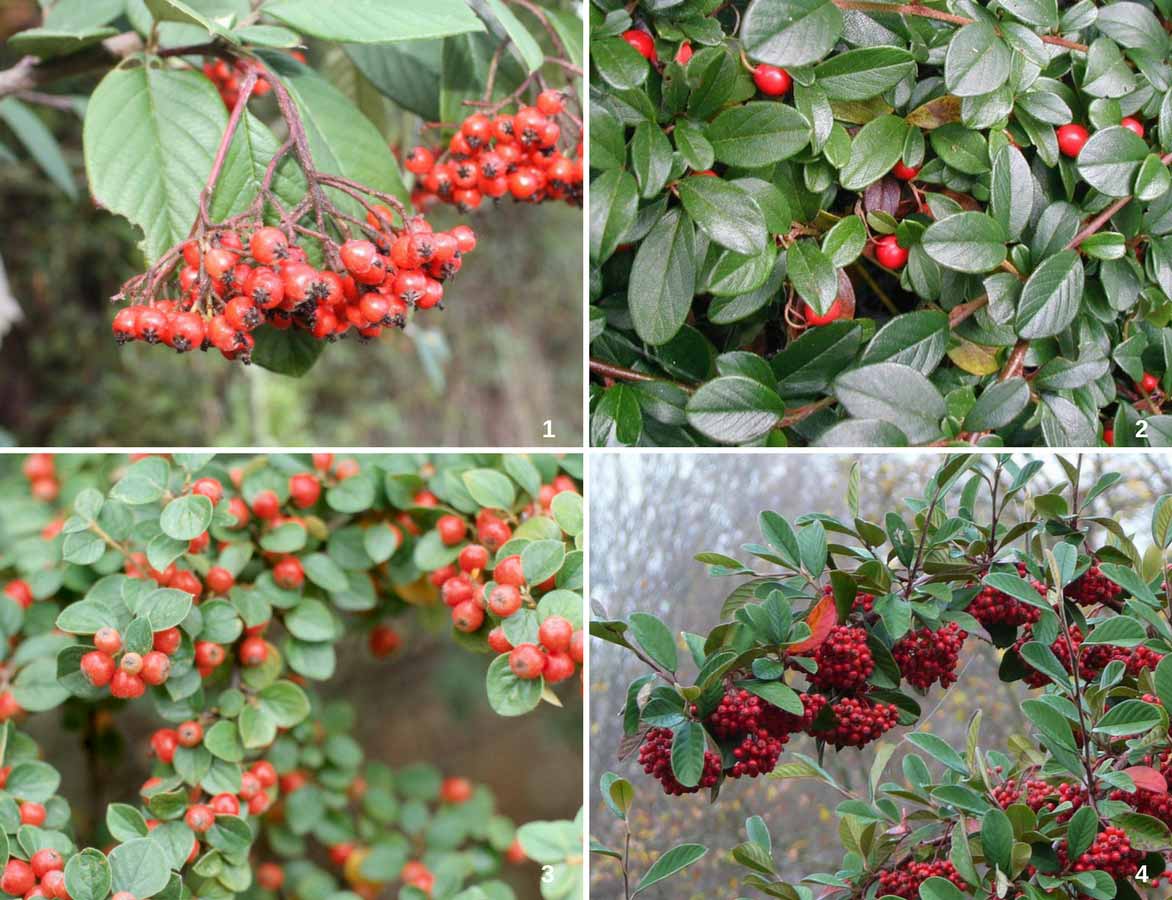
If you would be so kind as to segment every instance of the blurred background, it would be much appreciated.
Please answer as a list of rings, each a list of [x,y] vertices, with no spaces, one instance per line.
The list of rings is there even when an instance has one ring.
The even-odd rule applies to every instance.
[[[306,377],[295,379],[227,363],[216,353],[177,354],[159,346],[132,345],[119,349],[112,340],[110,295],[143,267],[136,230],[123,219],[94,208],[87,191],[81,149],[81,104],[65,101],[62,108],[27,102],[60,143],[77,198],[72,199],[42,173],[0,115],[0,385],[0,446],[481,446],[580,445],[582,440],[582,211],[564,204],[520,205],[509,201],[461,218],[447,205],[428,214],[438,230],[466,221],[478,232],[479,245],[453,283],[446,310],[418,317],[412,338],[397,332],[365,346],[349,340],[329,346]],[[309,62],[395,133],[418,123],[378,97],[341,50],[310,45]],[[0,71],[20,58],[4,41],[11,34],[40,22],[37,0],[1,0],[0,5]],[[98,79],[87,77],[53,86],[56,93],[88,95]],[[543,441],[544,420],[551,420],[556,440]],[[271,97],[255,107],[267,119]],[[407,131],[403,142],[414,146],[414,133]]]
[[[904,499],[922,496],[926,481],[943,461],[940,454],[813,455],[798,452],[783,454],[594,454],[590,465],[591,599],[616,620],[642,610],[660,617],[677,637],[681,629],[706,635],[718,622],[723,599],[744,579],[711,577],[693,555],[714,550],[747,561],[740,545],[761,540],[757,514],[769,508],[791,520],[806,513],[848,514],[844,496],[851,465],[860,464],[860,516],[876,522]],[[592,838],[621,849],[623,828],[601,799],[597,780],[606,771],[616,772],[634,784],[636,799],[631,815],[631,867],[636,880],[661,853],[683,841],[707,844],[710,853],[659,889],[653,887],[640,896],[693,900],[758,895],[737,883],[748,870],[732,862],[728,851],[745,840],[745,818],[762,815],[771,829],[779,875],[793,881],[813,872],[834,871],[843,860],[834,809],[842,797],[828,786],[810,780],[726,779],[717,804],[709,804],[706,792],[670,798],[638,765],[636,753],[620,762],[621,714],[629,682],[649,671],[633,655],[605,641],[591,641],[590,826]],[[978,707],[984,710],[981,733],[982,746],[1003,746],[1007,737],[1027,727],[1020,710],[1021,684],[1005,685],[996,678],[1000,652],[985,643],[968,641],[959,682],[948,692],[937,688],[920,701],[924,714],[918,726],[962,747],[969,718]],[[1172,492],[1172,459],[1164,455],[1100,454],[1083,458],[1083,483],[1090,486],[1103,471],[1119,471],[1126,479],[1093,502],[1095,514],[1112,516],[1131,534],[1141,554],[1149,543],[1150,503],[1161,494]],[[848,789],[864,785],[877,745],[825,755],[825,765]],[[621,872],[615,860],[596,855],[591,858],[591,896],[606,899],[622,896]],[[1035,494],[1065,478],[1052,457],[1030,486]],[[813,739],[795,734],[784,752],[817,753]],[[681,671],[687,684],[696,673],[680,640]],[[889,780],[899,780],[900,751],[886,769]],[[1008,523],[1021,517],[1012,509],[1003,520]]]

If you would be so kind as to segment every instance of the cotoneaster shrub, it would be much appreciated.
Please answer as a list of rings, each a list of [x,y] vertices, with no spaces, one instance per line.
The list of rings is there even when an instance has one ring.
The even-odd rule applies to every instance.
[[[634,652],[650,669],[628,687],[621,757],[637,755],[638,765],[670,795],[707,791],[716,803],[725,778],[819,778],[844,797],[835,809],[844,855],[841,867],[788,884],[775,873],[769,831],[758,817],[748,820],[748,841],[731,850],[744,888],[787,900],[903,898],[913,900],[1167,897],[1166,865],[1172,852],[1172,743],[1168,710],[1172,703],[1172,634],[1168,572],[1172,542],[1172,494],[1151,505],[1150,547],[1143,553],[1113,518],[1091,514],[1090,501],[1122,486],[1122,475],[1108,472],[1091,485],[1082,481],[1080,463],[1062,460],[1067,482],[1039,489],[1034,480],[1043,463],[968,455],[943,462],[920,496],[887,513],[882,525],[858,517],[858,468],[847,491],[851,520],[814,513],[790,522],[770,511],[759,517],[764,543],[742,547],[758,566],[712,551],[697,556],[716,576],[738,579],[710,633],[681,635],[696,675],[684,677],[675,637],[656,616],[636,612],[625,621],[607,620],[600,609],[591,634]],[[919,701],[928,688],[957,683],[960,648],[974,638],[1003,649],[999,678],[1031,688],[1021,708],[1030,730],[998,748],[981,745],[981,709],[974,708],[964,747],[915,727],[928,712]],[[878,743],[873,762],[847,785],[820,763],[826,754],[844,754]],[[601,778],[602,799],[624,821],[637,795],[631,781],[609,772]],[[664,878],[705,855],[704,843],[686,843],[664,854],[652,867]],[[884,779],[887,765],[901,740],[909,745],[898,781]],[[801,733],[816,740],[817,759],[785,747]],[[595,848],[619,861],[632,896],[626,849]],[[1091,532],[1109,535],[1102,547],[1091,544]],[[979,701],[987,685],[968,692]],[[798,835],[779,834],[783,846]]]
[[[591,212],[592,437],[595,444],[921,445],[947,442],[1065,446],[1167,446],[1172,302],[1172,103],[1167,0],[1061,3],[1051,0],[909,4],[852,0],[674,0],[632,3],[592,0]]]
[[[225,357],[291,375],[304,375],[327,343],[341,339],[371,340],[454,298],[450,284],[478,240],[469,225],[437,229],[422,215],[441,200],[469,213],[507,196],[519,202],[565,201],[582,204],[581,119],[576,81],[582,73],[580,21],[571,3],[512,0],[470,5],[461,0],[438,0],[424,9],[403,3],[217,0],[105,2],[62,0],[47,5],[44,24],[11,37],[11,47],[30,54],[0,77],[1,112],[52,178],[69,183],[68,169],[48,132],[16,95],[51,104],[61,100],[32,90],[82,72],[108,70],[85,103],[84,154],[92,201],[128,219],[142,232],[146,269],[115,293],[114,338],[168,346],[172,351],[216,350]],[[354,62],[347,94],[308,61],[332,45]],[[415,186],[403,181],[397,158],[422,139],[406,159]],[[251,101],[270,94],[276,104]],[[393,121],[394,149],[386,141]]]
[[[506,900],[514,894],[495,875],[505,863],[539,862],[543,897],[580,897],[580,821],[515,824],[495,812],[491,792],[428,760],[397,770],[367,760],[351,733],[361,708],[319,700],[313,686],[334,676],[340,640],[362,634],[375,658],[393,658],[407,637],[402,617],[447,629],[471,652],[499,653],[487,667],[487,700],[502,716],[528,713],[543,699],[558,707],[555,684],[573,676],[581,659],[581,505],[576,458],[386,456],[336,459],[331,455],[215,458],[209,455],[140,458],[36,455],[24,458],[21,485],[4,483],[0,498],[0,628],[4,633],[0,745],[0,893],[82,900],[280,895],[319,900],[348,890],[359,895]],[[37,747],[17,728],[28,716],[65,706],[69,719],[109,723],[124,701],[148,704],[160,722],[149,740],[154,769],[137,797],[122,798],[105,809],[101,848],[76,846],[69,803],[57,793],[64,760],[39,760]],[[500,571],[508,570],[520,603],[507,617],[483,606]],[[494,625],[532,657],[518,678],[510,668],[510,652],[488,640]],[[463,578],[470,599],[448,610],[439,585]],[[449,567],[473,557],[477,564],[456,577]]]

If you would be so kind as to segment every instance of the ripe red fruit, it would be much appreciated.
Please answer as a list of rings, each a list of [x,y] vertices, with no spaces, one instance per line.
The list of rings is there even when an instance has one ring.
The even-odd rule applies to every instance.
[[[539,627],[538,637],[541,644],[552,653],[556,651],[568,651],[574,631],[572,623],[563,617],[555,615],[548,617]]]
[[[179,733],[173,729],[159,729],[152,734],[150,741],[151,748],[157,758],[163,763],[170,764],[173,759],[175,751],[180,744]]]
[[[1073,158],[1078,156],[1081,150],[1089,139],[1089,132],[1084,126],[1072,123],[1060,126],[1057,130],[1057,140],[1060,151],[1068,157]]]
[[[1138,137],[1143,138],[1145,134],[1145,129],[1143,123],[1132,117],[1125,117],[1121,120],[1120,125],[1136,134]]]
[[[271,787],[277,783],[278,777],[274,766],[269,762],[265,760],[260,760],[252,765],[251,771],[258,779],[263,787],[267,788]]]
[[[785,70],[771,65],[762,63],[757,65],[753,71],[753,79],[759,91],[767,96],[781,96],[790,91],[792,84],[792,79]]]
[[[42,877],[40,886],[47,896],[59,900],[69,900],[69,896],[66,888],[64,872],[61,870],[50,870]]]
[[[573,632],[569,651],[571,659],[578,664],[582,664],[584,659],[584,632],[580,629]]]
[[[478,544],[471,544],[464,547],[460,552],[458,559],[459,566],[463,571],[468,572],[486,569],[490,556],[488,549]]]
[[[484,611],[479,604],[472,600],[466,600],[454,607],[451,614],[454,627],[461,632],[470,633],[478,630],[483,623],[485,616]]]
[[[681,65],[686,65],[691,59],[694,54],[690,41],[685,40],[678,48],[674,58],[675,62]]]
[[[546,657],[543,675],[548,684],[557,684],[573,676],[576,670],[575,664],[568,654],[564,652],[550,652]]]
[[[473,785],[467,778],[459,777],[449,777],[444,779],[441,785],[440,797],[443,802],[451,804],[461,804],[470,799],[473,793]]]
[[[333,453],[314,453],[312,456],[313,467],[322,472],[328,472],[331,468],[333,464]]]
[[[329,857],[334,864],[342,866],[355,850],[355,845],[349,842],[334,845],[329,848]]]
[[[541,676],[546,664],[546,657],[537,646],[531,643],[524,643],[515,647],[509,654],[509,667],[517,677],[524,680],[531,680]]]
[[[280,890],[284,882],[284,871],[277,863],[265,862],[256,867],[256,878],[257,884],[261,889],[273,892]]]
[[[177,650],[181,643],[181,632],[177,627],[173,627],[157,632],[153,634],[153,649],[167,655],[171,655]]]
[[[50,871],[59,871],[64,869],[64,861],[60,853],[52,848],[44,848],[35,852],[30,860],[31,867],[35,876],[40,879]]]
[[[411,860],[404,865],[399,876],[404,885],[414,887],[429,896],[434,886],[435,877],[422,862]]]
[[[287,590],[296,590],[301,588],[304,583],[304,572],[300,560],[296,557],[286,557],[276,564],[273,569],[273,580],[281,588]]]
[[[808,326],[823,326],[845,317],[844,303],[840,298],[836,298],[825,314],[818,314],[809,304],[803,303],[803,316]]]
[[[208,587],[213,593],[222,594],[227,594],[235,584],[235,580],[233,574],[222,567],[217,566],[210,569],[206,576],[206,582]]]
[[[656,62],[657,58],[654,40],[651,35],[644,31],[636,29],[631,29],[622,34],[623,39],[648,60],[652,62]]]
[[[242,498],[238,497],[232,497],[229,502],[228,511],[230,515],[234,520],[234,524],[229,527],[236,528],[241,528],[248,524],[251,515],[248,506]]]
[[[522,604],[522,597],[518,589],[514,585],[498,584],[489,595],[487,602],[490,610],[499,617],[507,618],[515,614],[520,608]]]
[[[203,834],[211,828],[215,820],[215,814],[211,807],[205,804],[195,804],[189,808],[185,815],[184,820],[190,829],[198,834]]]
[[[252,512],[260,519],[272,519],[279,515],[280,509],[280,501],[275,492],[271,490],[263,490],[254,497],[251,504]]]
[[[377,658],[384,658],[392,653],[401,646],[402,639],[394,628],[386,624],[378,624],[372,630],[369,637],[369,647],[372,654]]]
[[[469,226],[463,225],[458,225],[449,232],[452,237],[456,239],[459,251],[462,253],[468,253],[475,249],[477,241],[475,233]]]
[[[100,651],[94,650],[83,655],[80,666],[82,672],[92,685],[100,688],[109,685],[114,675],[116,667],[114,659],[109,655]]]
[[[27,582],[19,578],[8,583],[4,589],[4,594],[11,598],[21,606],[26,609],[32,604],[34,599],[31,588]]]
[[[276,227],[269,226],[258,229],[251,237],[249,246],[251,254],[256,261],[264,265],[270,265],[278,262],[288,254],[288,241],[286,235]]]
[[[126,652],[121,658],[119,666],[120,670],[136,676],[142,671],[143,665],[143,658],[140,654],[133,652]]]
[[[1138,384],[1139,388],[1146,394],[1152,393],[1158,389],[1160,383],[1158,378],[1153,374],[1145,372]]]
[[[226,651],[221,645],[208,641],[196,641],[194,649],[194,657],[197,667],[212,669],[223,663],[226,657]]]
[[[896,162],[891,171],[895,178],[905,181],[911,181],[919,174],[920,168],[906,165],[901,160]]]
[[[882,265],[889,269],[898,270],[902,268],[908,259],[908,251],[899,245],[895,235],[885,235],[874,240],[875,249],[874,251],[876,260]]]
[[[536,104],[538,109],[547,116],[554,116],[560,114],[564,108],[564,96],[562,92],[556,90],[548,89],[539,93]]]
[[[506,653],[513,649],[513,646],[505,633],[503,627],[497,626],[491,630],[487,636],[487,641],[491,649],[498,653]]]
[[[498,562],[493,570],[493,578],[499,584],[511,585],[517,587],[523,586],[525,582],[520,555],[516,554],[504,558]]]
[[[258,636],[252,636],[247,638],[240,644],[239,659],[244,666],[251,667],[259,666],[267,660],[268,654],[268,646],[264,639]]]
[[[321,494],[321,483],[314,475],[307,473],[299,473],[291,476],[289,483],[290,497],[295,506],[301,509],[309,508],[316,504]]]
[[[207,477],[196,480],[193,484],[191,490],[193,494],[201,495],[207,497],[213,504],[217,504],[223,496],[223,488],[219,481],[213,478]]]
[[[36,882],[36,877],[31,867],[23,861],[18,859],[10,859],[5,866],[3,874],[0,878],[0,891],[13,896],[22,896],[32,888]]]
[[[454,515],[444,515],[438,521],[436,527],[442,542],[447,546],[452,546],[463,540],[467,530],[467,524],[462,517]]]
[[[1104,428],[1103,435],[1103,440],[1106,446],[1114,447],[1114,430],[1111,428]]]
[[[119,699],[134,699],[140,697],[145,693],[146,685],[142,678],[119,669],[114,675],[110,683],[110,688],[112,696]]]
[[[113,654],[118,652],[122,646],[121,634],[115,629],[111,627],[102,627],[94,634],[94,644],[97,650],[107,654]]]
[[[240,809],[239,801],[235,795],[226,792],[215,795],[212,799],[210,805],[214,813],[218,815],[225,815],[234,816],[239,815]]]

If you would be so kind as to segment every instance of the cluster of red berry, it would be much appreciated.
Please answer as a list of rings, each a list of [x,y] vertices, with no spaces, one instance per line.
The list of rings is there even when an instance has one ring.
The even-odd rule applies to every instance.
[[[1104,576],[1097,564],[1092,564],[1086,571],[1065,588],[1065,597],[1081,606],[1087,607],[1099,605],[1114,606],[1124,590]]]
[[[1037,622],[1042,612],[1039,608],[1021,601],[992,587],[983,586],[977,595],[965,610],[986,628],[998,625],[1016,627]],[[1033,586],[1042,598],[1046,593],[1045,585],[1036,580],[1032,580]],[[1024,564],[1017,563],[1018,576],[1027,578],[1027,570]]]
[[[639,752],[639,762],[645,773],[652,776],[660,782],[665,794],[675,796],[692,793],[715,786],[719,779],[721,771],[721,759],[719,755],[709,750],[705,750],[703,771],[698,784],[693,787],[686,787],[679,782],[674,775],[671,763],[671,749],[674,736],[670,728],[656,728],[648,729]]]
[[[859,749],[879,739],[885,733],[898,725],[899,711],[895,705],[876,701],[866,695],[841,697],[829,704],[835,720],[831,727],[810,730],[810,735],[837,748],[852,747]]]
[[[138,341],[162,343],[180,352],[216,347],[226,358],[248,362],[255,343],[253,332],[264,323],[281,330],[297,327],[320,340],[336,340],[354,332],[362,339],[378,338],[384,328],[405,326],[409,310],[437,307],[444,297],[444,283],[460,270],[463,256],[477,246],[473,230],[461,224],[448,232],[435,232],[422,216],[411,217],[400,230],[392,227],[392,211],[379,205],[368,212],[367,223],[382,234],[376,241],[348,240],[339,248],[340,269],[318,269],[308,264],[306,252],[282,229],[271,226],[257,227],[247,238],[247,249],[240,233],[231,229],[216,231],[203,242],[191,241],[184,245],[178,279],[178,298],[131,304],[117,312],[112,327],[118,342]]]
[[[936,631],[926,627],[907,634],[894,644],[891,652],[904,678],[913,686],[923,691],[928,690],[935,683],[946,689],[956,682],[959,656],[968,635],[956,622],[951,622]]]
[[[1145,669],[1154,670],[1164,655],[1144,645],[1128,648],[1107,645],[1095,645],[1083,648],[1084,635],[1079,625],[1070,625],[1068,641],[1062,633],[1049,647],[1067,672],[1073,672],[1071,657],[1072,646],[1078,658],[1078,674],[1085,682],[1097,679],[1107,665],[1114,661],[1123,662],[1129,675],[1136,676]],[[1051,680],[1048,676],[1026,664],[1028,670],[1024,679],[1029,686],[1037,688],[1047,685]],[[1013,646],[1014,651],[1019,653],[1025,644],[1033,639],[1033,625],[1028,625],[1022,631]]]
[[[493,509],[481,509],[475,520],[477,542],[463,544],[455,563],[429,573],[431,582],[439,588],[441,599],[450,608],[453,625],[459,632],[472,633],[480,631],[489,613],[501,624],[493,624],[487,635],[488,645],[498,654],[508,654],[510,670],[520,679],[530,680],[542,677],[550,684],[560,683],[574,675],[584,659],[584,633],[563,616],[550,614],[539,625],[536,643],[529,641],[513,645],[506,633],[503,623],[524,608],[536,608],[538,595],[554,589],[556,585],[553,576],[538,585],[530,585],[525,578],[520,554],[513,554],[492,562],[492,554],[511,539],[512,527]],[[461,515],[445,514],[436,522],[436,530],[445,546],[454,547],[466,541],[470,524]],[[572,479],[560,474],[551,484],[543,487],[529,512],[548,507],[556,493],[578,490]],[[435,498],[422,492],[414,498],[418,505],[434,505]],[[493,583],[486,596],[487,579]]]
[[[56,499],[60,490],[60,485],[57,477],[54,459],[51,454],[41,453],[34,453],[27,456],[22,466],[22,471],[29,484],[30,491],[33,497],[46,502],[50,502]]]
[[[48,900],[69,900],[70,896],[66,888],[64,869],[65,864],[61,852],[49,847],[45,847],[32,853],[27,862],[14,857],[8,860],[0,877],[0,890],[5,894],[30,900],[41,898]],[[40,825],[40,822],[25,822],[22,810],[22,824]],[[42,807],[41,821],[45,820]]]
[[[158,686],[166,682],[171,670],[171,657],[181,645],[181,635],[178,628],[170,628],[153,633],[153,649],[143,654],[123,649],[122,635],[114,627],[102,627],[93,636],[94,649],[86,653],[81,660],[81,671],[93,686],[99,688],[109,687],[111,695],[118,699],[133,699],[144,695],[147,685]]]
[[[189,816],[194,811],[197,824],[205,822],[208,807],[214,815],[239,815],[242,808],[252,815],[258,815],[266,811],[276,800],[278,793],[278,777],[274,766],[266,760],[258,760],[242,773],[239,792],[217,794],[206,804],[192,804],[187,811]],[[151,735],[150,744],[153,754],[164,764],[171,765],[177,748],[193,749],[201,745],[205,734],[204,726],[198,720],[188,720],[173,728],[158,729]],[[142,786],[143,796],[148,798],[163,782],[159,777],[151,777]],[[200,832],[208,830],[197,828],[189,822],[193,830]]]
[[[728,777],[737,778],[745,776],[754,777],[771,772],[775,767],[784,746],[788,741],[797,717],[785,715],[783,711],[746,690],[733,688],[727,691],[716,709],[706,720],[709,730],[718,740],[731,745],[735,763],[725,771]]]
[[[879,888],[877,896],[889,895],[910,900],[918,900],[921,896],[919,890],[921,884],[930,878],[936,877],[950,880],[959,890],[966,891],[969,887],[950,861],[940,860],[923,862],[912,860],[898,868],[881,872],[879,878]]]
[[[247,65],[242,61],[228,62],[222,59],[205,60],[203,67],[204,74],[215,86],[227,108],[232,110],[238,102],[241,83],[247,73]],[[267,95],[273,87],[262,74],[257,80],[252,92],[253,96],[261,97]],[[306,57],[299,52],[293,52],[293,56],[304,62]]]
[[[874,659],[867,645],[867,633],[864,628],[847,625],[837,625],[831,628],[825,639],[817,648],[813,657],[818,666],[817,671],[808,677],[812,685],[820,691],[838,690],[844,692],[853,692],[862,688],[874,670]]]
[[[560,91],[546,90],[538,96],[536,106],[522,106],[515,114],[499,113],[491,117],[484,113],[474,113],[462,122],[444,150],[437,151],[421,146],[411,150],[403,165],[418,178],[412,202],[420,210],[437,201],[452,203],[465,212],[476,210],[486,199],[495,200],[508,196],[519,202],[563,201],[579,207],[583,201],[583,162],[581,141],[570,156],[557,148],[563,130],[556,119],[564,112],[565,97]]]
[[[1064,781],[1054,785],[1040,779],[1030,778],[1020,782],[1008,782],[995,786],[992,791],[993,796],[1003,810],[1016,803],[1022,803],[1035,812],[1052,812],[1061,806],[1066,806],[1063,812],[1058,814],[1057,821],[1065,822],[1082,806],[1087,802],[1089,794],[1085,785]]]
[[[1133,848],[1125,831],[1119,827],[1108,826],[1097,835],[1091,847],[1076,859],[1070,860],[1066,841],[1061,842],[1056,850],[1062,869],[1078,873],[1099,870],[1108,873],[1112,878],[1122,880],[1129,879],[1137,873],[1145,853]]]

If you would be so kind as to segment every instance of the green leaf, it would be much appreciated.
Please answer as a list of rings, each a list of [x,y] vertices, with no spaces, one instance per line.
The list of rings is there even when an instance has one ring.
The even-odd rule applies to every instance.
[[[640,338],[652,345],[663,345],[678,333],[691,307],[696,278],[695,241],[692,221],[681,209],[671,209],[663,215],[640,244],[633,263],[628,288],[628,297],[633,325]]]
[[[508,654],[500,654],[490,664],[486,677],[487,698],[492,709],[499,715],[512,717],[525,714],[535,708],[540,703],[543,683],[543,679],[539,678],[526,680],[520,679],[512,672],[508,662]]]
[[[590,47],[591,62],[603,81],[616,90],[620,91],[637,88],[646,80],[649,72],[649,62],[636,50],[619,36],[592,40]]]
[[[1088,184],[1107,196],[1121,198],[1129,196],[1132,192],[1132,184],[1140,166],[1150,151],[1145,141],[1128,129],[1121,126],[1112,126],[1094,132],[1079,154],[1077,164],[1079,173]]]
[[[758,168],[790,158],[802,150],[809,143],[810,127],[804,117],[793,108],[779,102],[751,102],[727,109],[719,115],[705,128],[705,136],[712,146],[716,159],[727,164],[749,168]]]
[[[969,432],[990,431],[1007,426],[1025,409],[1030,400],[1029,386],[1022,377],[1017,376],[1002,382],[994,382],[985,388],[965,418],[962,426],[964,430]]]
[[[1159,708],[1151,704],[1138,700],[1125,700],[1109,710],[1098,722],[1093,730],[1097,733],[1115,736],[1131,735],[1144,733],[1165,721]]]
[[[653,615],[639,612],[630,616],[630,629],[637,642],[652,659],[668,671],[674,672],[678,664],[678,656],[675,643],[671,633],[663,622]]]
[[[108,858],[111,874],[111,888],[115,893],[125,891],[137,897],[150,897],[162,891],[170,880],[170,869],[163,851],[155,841],[149,838],[140,838],[123,843],[110,851]]]
[[[644,120],[636,126],[630,149],[632,167],[640,188],[640,196],[647,198],[655,198],[661,192],[671,171],[672,159],[672,150],[671,143],[658,124]],[[631,219],[635,218],[632,210]]]
[[[13,96],[0,101],[0,117],[22,143],[32,158],[53,183],[72,199],[77,197],[77,188],[73,175],[56,139],[35,113]]]
[[[843,16],[831,0],[753,0],[745,11],[741,24],[740,37],[746,53],[753,59],[783,67],[808,65],[817,61],[833,49],[843,31]]]
[[[140,66],[111,70],[98,85],[89,102],[83,130],[84,153],[91,191],[98,204],[125,217],[144,231],[144,251],[149,261],[155,261],[164,251],[187,236],[198,213],[198,199],[211,168],[215,151],[228,120],[224,105],[213,85],[200,73],[147,66]]]
[[[894,425],[913,443],[926,443],[939,437],[941,421],[947,413],[944,399],[937,388],[922,374],[909,366],[886,362],[853,369],[838,377],[834,385],[834,394],[853,417],[861,419],[877,419]]]
[[[981,830],[981,841],[986,859],[998,866],[1003,871],[1010,871],[1014,836],[1013,827],[1007,814],[999,808],[994,808],[983,815]]]
[[[1007,255],[1005,230],[999,222],[986,214],[978,212],[959,212],[935,222],[926,229],[921,240],[924,250],[933,260],[946,268],[966,273],[984,273],[999,267]]]
[[[987,22],[975,22],[958,29],[949,43],[944,65],[945,83],[951,93],[960,97],[978,96],[993,92],[1008,80],[1012,61],[1009,49],[998,36],[994,26]]]
[[[798,294],[820,315],[825,315],[830,309],[838,295],[839,279],[833,261],[812,241],[799,240],[790,246],[786,254],[786,267],[788,276]]]
[[[443,41],[419,40],[380,45],[362,44],[349,44],[344,47],[346,53],[365,78],[380,92],[400,106],[421,116],[427,121],[437,121],[441,119],[439,87],[443,66]]]
[[[686,787],[694,787],[698,784],[703,773],[706,742],[705,729],[696,721],[686,721],[675,730],[671,750],[671,764],[673,773],[678,781]]]
[[[905,136],[909,126],[904,119],[891,115],[883,115],[869,121],[861,128],[852,141],[850,158],[840,172],[841,185],[845,190],[859,191],[878,180],[889,172],[902,155]]]
[[[1015,328],[1022,338],[1033,339],[1057,335],[1067,328],[1077,316],[1084,291],[1084,273],[1082,261],[1076,250],[1063,250],[1042,262],[1029,277],[1022,291],[1015,320]]]
[[[256,344],[251,355],[253,363],[275,373],[291,377],[300,377],[310,370],[323,350],[323,343],[304,330],[298,329],[278,330],[266,325],[252,332]]]
[[[326,40],[357,43],[381,43],[440,37],[473,31],[481,31],[485,28],[462,0],[430,0],[424,5],[405,2],[381,2],[377,0],[349,0],[324,5],[316,0],[270,0],[265,6],[265,13],[279,20],[299,32]]]
[[[565,545],[559,540],[539,540],[526,543],[520,554],[525,580],[532,585],[539,585],[557,573],[565,560]]]
[[[635,221],[638,208],[638,197],[636,179],[631,173],[616,168],[606,171],[591,183],[590,192],[590,259],[599,265],[609,259]]]
[[[684,207],[695,224],[715,242],[747,257],[765,251],[767,236],[764,217],[760,209],[750,195],[740,188],[719,178],[704,176],[693,176],[679,182],[677,188]]]
[[[719,377],[703,384],[689,399],[686,410],[689,423],[698,430],[714,440],[728,444],[746,443],[765,435],[776,426],[785,411],[785,404],[777,393],[754,379],[739,375]]]
[[[911,53],[897,47],[870,47],[845,51],[832,57],[814,68],[815,82],[829,100],[863,100],[880,95],[915,71],[915,60]]]
[[[202,535],[211,524],[213,513],[213,505],[208,497],[196,494],[189,494],[174,499],[164,508],[159,521],[160,528],[168,537],[180,541],[190,541]]]
[[[541,68],[544,63],[544,54],[540,46],[526,27],[502,0],[473,0],[472,5],[482,16],[489,15],[504,31],[524,63],[527,72],[531,73]],[[427,9],[427,18],[431,17],[430,5]]]
[[[110,894],[111,878],[111,870],[106,858],[99,850],[88,848],[69,858],[65,868],[66,888],[71,900],[104,900]]]
[[[29,28],[12,36],[6,41],[14,51],[46,59],[72,54],[98,43],[117,34],[118,30],[111,27],[93,27],[77,29],[63,29],[47,27]]]
[[[887,322],[875,335],[865,349],[861,361],[863,365],[884,362],[900,363],[916,369],[926,375],[930,375],[943,358],[950,336],[949,320],[947,314],[933,310],[922,310],[897,316]]]
[[[708,851],[706,846],[698,844],[683,844],[670,849],[659,857],[646,872],[630,896],[634,897],[646,889],[678,872],[702,858]]]
[[[474,500],[483,507],[501,510],[511,510],[516,498],[516,488],[512,480],[502,473],[493,469],[473,469],[463,473],[462,481]]]

